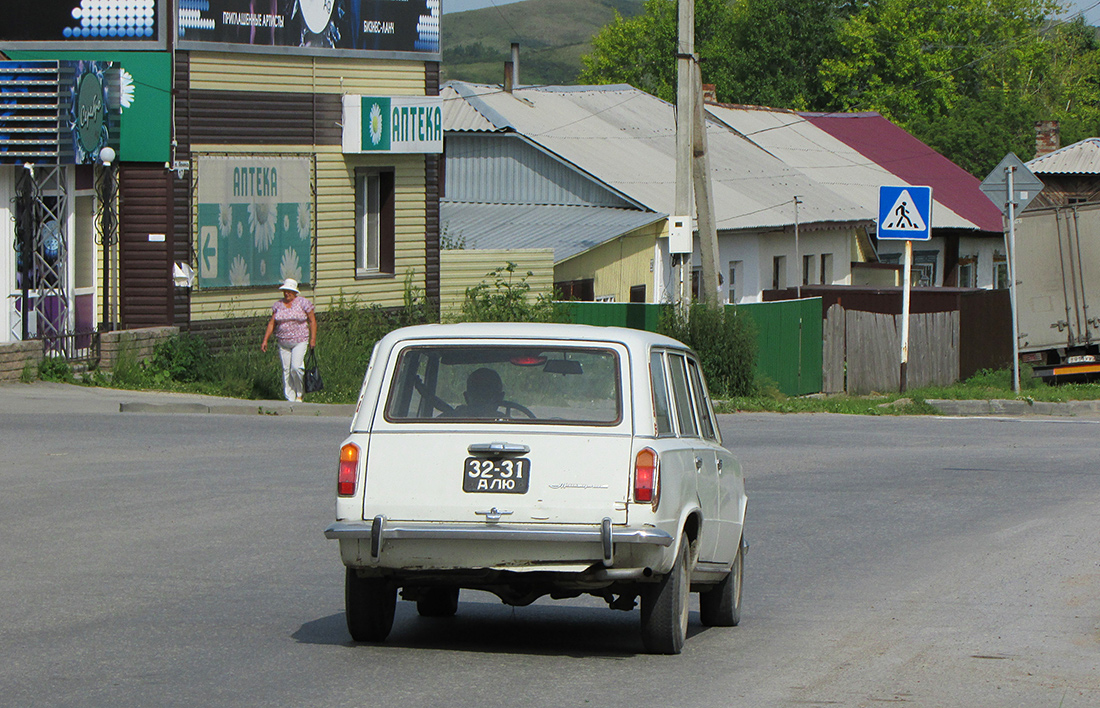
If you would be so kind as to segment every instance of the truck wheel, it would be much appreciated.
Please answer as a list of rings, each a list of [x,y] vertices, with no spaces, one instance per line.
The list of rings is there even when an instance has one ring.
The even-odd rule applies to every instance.
[[[385,578],[360,578],[354,569],[347,567],[345,583],[345,603],[347,627],[353,640],[357,642],[382,642],[391,631],[395,613],[397,588]]]
[[[731,570],[724,579],[710,590],[700,593],[700,618],[704,626],[737,626],[740,620],[743,573],[743,549],[740,542]]]
[[[423,590],[417,602],[417,609],[420,616],[427,617],[451,617],[455,615],[458,607],[459,593],[459,588],[439,587],[431,587]]]
[[[688,545],[685,538],[681,544],[673,567],[669,573],[642,594],[641,613],[641,624],[643,644],[648,652],[656,654],[677,654],[681,652],[687,634],[690,588]]]

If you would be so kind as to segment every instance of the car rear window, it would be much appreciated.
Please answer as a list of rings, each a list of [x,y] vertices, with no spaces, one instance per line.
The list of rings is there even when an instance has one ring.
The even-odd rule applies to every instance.
[[[386,419],[394,422],[445,419],[458,422],[491,420],[512,423],[547,423],[613,425],[622,419],[620,360],[615,350],[600,348],[525,346],[521,345],[449,346],[408,346],[401,353],[388,395]]]

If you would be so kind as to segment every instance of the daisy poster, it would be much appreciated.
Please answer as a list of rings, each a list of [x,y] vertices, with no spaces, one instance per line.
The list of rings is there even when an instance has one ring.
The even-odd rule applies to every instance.
[[[196,158],[198,215],[197,242],[195,246],[199,287],[240,287],[276,285],[288,277],[301,282],[310,282],[311,274],[312,201],[310,184],[311,160],[307,157],[245,157],[207,156]]]

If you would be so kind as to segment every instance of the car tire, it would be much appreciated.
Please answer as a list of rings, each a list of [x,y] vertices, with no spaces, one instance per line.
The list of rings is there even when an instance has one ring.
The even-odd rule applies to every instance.
[[[680,546],[672,570],[658,582],[642,593],[641,614],[641,624],[643,644],[648,652],[655,654],[679,654],[686,639],[690,592],[689,548],[686,537]]]
[[[459,588],[441,587],[431,587],[423,590],[416,603],[419,615],[423,617],[451,617],[455,615],[458,607],[459,593]]]
[[[738,548],[731,570],[722,581],[706,592],[700,592],[700,618],[703,626],[736,626],[740,623],[744,562],[743,546],[739,543]]]
[[[361,578],[355,569],[347,567],[345,583],[345,603],[347,627],[352,639],[357,642],[380,642],[386,639],[392,628],[395,613],[397,588],[385,578]]]

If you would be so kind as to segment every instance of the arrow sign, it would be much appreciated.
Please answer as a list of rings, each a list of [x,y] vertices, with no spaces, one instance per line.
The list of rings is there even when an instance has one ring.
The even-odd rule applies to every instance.
[[[926,241],[931,239],[930,227],[931,223],[931,186],[880,186],[878,219],[877,224],[879,239],[919,240]]]
[[[200,232],[200,241],[201,245],[200,262],[201,274],[203,279],[216,279],[218,276],[218,231],[217,226],[203,226]]]

